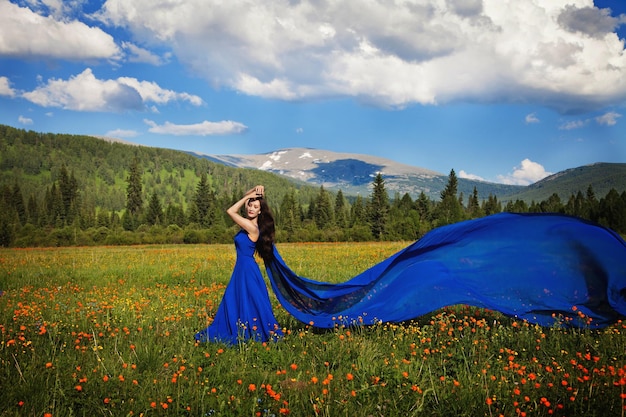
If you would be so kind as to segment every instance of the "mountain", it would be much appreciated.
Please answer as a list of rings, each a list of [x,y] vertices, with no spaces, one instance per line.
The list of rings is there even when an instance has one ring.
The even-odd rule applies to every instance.
[[[519,192],[506,196],[506,200],[513,200],[520,199],[528,202],[533,201],[537,202],[546,200],[552,195],[556,193],[565,202],[572,194],[576,194],[580,191],[585,194],[589,186],[591,186],[597,198],[604,197],[612,188],[621,193],[626,191],[626,163],[595,163],[558,172],[526,187]]]
[[[401,195],[408,193],[415,199],[422,192],[430,198],[437,200],[448,181],[448,175],[427,169],[403,164],[387,159],[375,156],[349,153],[341,153],[309,148],[287,148],[264,154],[242,155],[211,155],[194,152],[190,154],[232,167],[256,169],[271,172],[313,185],[322,186],[329,190],[335,191],[341,189],[345,195],[369,195],[372,181],[378,172],[382,173],[388,193],[392,198],[397,192]],[[486,199],[490,195],[502,196],[521,192],[525,187],[462,179],[458,179],[458,191],[463,193],[466,198],[476,188],[480,198]]]

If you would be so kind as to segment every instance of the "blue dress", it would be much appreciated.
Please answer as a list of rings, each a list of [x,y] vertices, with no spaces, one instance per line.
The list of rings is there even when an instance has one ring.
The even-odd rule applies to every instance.
[[[287,312],[302,322],[316,327],[329,328],[339,325],[365,325],[383,322],[402,322],[422,316],[442,307],[463,304],[495,310],[507,315],[545,326],[560,324],[565,326],[598,328],[606,326],[626,317],[626,242],[615,232],[596,224],[565,215],[501,213],[484,218],[462,222],[435,229],[401,251],[349,280],[338,284],[316,281],[299,276],[288,267],[275,250],[273,260],[266,264],[266,270],[276,296]]]
[[[240,341],[254,340],[263,342],[281,337],[282,332],[273,313],[266,285],[258,265],[254,257],[255,249],[255,243],[250,240],[246,232],[242,230],[235,235],[236,261],[231,277],[212,323],[207,328],[195,334],[195,339],[201,342],[221,342],[229,344],[236,344]]]

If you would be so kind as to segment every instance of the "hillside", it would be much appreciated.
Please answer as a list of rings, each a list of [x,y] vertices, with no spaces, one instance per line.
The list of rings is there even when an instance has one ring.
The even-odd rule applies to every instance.
[[[605,196],[611,189],[615,189],[619,193],[626,191],[626,163],[597,163],[589,165],[573,168],[554,174],[524,188],[521,192],[502,196],[502,201],[511,201],[519,199],[528,202],[537,202],[546,200],[552,195],[556,193],[561,199],[565,201],[572,195],[580,191],[584,194],[590,185],[597,196]]]
[[[201,174],[206,173],[212,187],[230,201],[233,194],[239,195],[244,188],[260,182],[267,184],[270,198],[280,201],[290,188],[299,189],[298,197],[307,203],[318,189],[270,173],[229,167],[179,151],[135,145],[88,136],[42,133],[17,129],[0,124],[0,185],[12,186],[17,183],[26,199],[31,195],[41,200],[58,176],[63,165],[75,176],[80,191],[83,206],[103,208],[110,211],[121,211],[125,208],[128,171],[134,157],[138,158],[142,173],[143,193],[147,202],[149,196],[156,192],[161,200],[164,207],[175,204],[185,209],[188,202],[192,200]]]

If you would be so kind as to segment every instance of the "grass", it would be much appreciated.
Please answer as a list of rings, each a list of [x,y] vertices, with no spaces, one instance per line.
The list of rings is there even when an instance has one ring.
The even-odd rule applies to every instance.
[[[626,325],[623,321],[603,330],[545,328],[507,318],[495,312],[455,305],[401,325],[385,324],[362,328],[337,328],[324,332],[297,322],[275,303],[276,314],[287,335],[280,342],[266,344],[251,342],[232,347],[216,344],[195,344],[193,334],[205,326],[218,305],[236,256],[231,245],[0,249],[0,371],[0,416],[155,416],[159,415],[316,416],[626,416]],[[405,247],[404,243],[344,243],[336,244],[283,244],[278,247],[285,261],[300,275],[339,283]]]

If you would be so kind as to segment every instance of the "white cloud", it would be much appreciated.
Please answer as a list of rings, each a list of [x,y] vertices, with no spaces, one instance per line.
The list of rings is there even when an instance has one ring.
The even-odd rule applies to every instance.
[[[162,88],[153,82],[142,81],[128,77],[121,77],[117,79],[101,80],[96,78],[91,69],[87,68],[81,73],[71,77],[67,80],[49,79],[47,83],[30,92],[23,93],[23,97],[32,102],[44,107],[59,107],[65,109],[81,111],[108,111],[145,110],[145,103],[167,104],[171,101],[187,101],[194,105],[202,105],[202,100],[197,96],[186,93],[180,93]]]
[[[21,124],[25,125],[29,125],[33,124],[33,120],[30,118],[25,117],[21,115],[18,118],[18,122]]]
[[[474,180],[481,181],[485,181],[485,179],[477,175],[468,173],[463,170],[460,170],[458,176],[460,178]]]
[[[562,124],[559,127],[560,130],[572,130],[581,128],[587,125],[589,121],[585,120],[572,120],[574,121],[569,121]]]
[[[539,123],[540,121],[538,117],[537,117],[535,113],[529,113],[525,118],[526,125],[527,124],[532,124]]]
[[[128,54],[128,58],[127,58],[129,62],[146,63],[157,66],[162,65],[167,62],[165,60],[146,49],[140,47],[132,43],[128,42],[122,42],[122,47]]]
[[[109,131],[103,136],[107,137],[118,138],[131,138],[135,137],[139,135],[139,132],[138,132],[134,130],[116,129],[114,130]]]
[[[85,0],[25,0],[28,6],[36,12],[40,14],[50,14],[59,19],[63,19],[80,10]]]
[[[613,125],[617,124],[617,119],[621,117],[622,117],[622,115],[618,113],[614,112],[608,112],[604,114],[595,118],[596,122],[601,125],[613,126]]]
[[[165,134],[179,136],[198,136],[221,135],[226,135],[244,133],[248,127],[238,122],[228,121],[213,122],[205,121],[196,124],[180,125],[167,122],[162,125],[158,125],[153,121],[146,119],[143,121],[150,126],[149,131],[152,133]]]
[[[498,182],[505,184],[518,185],[528,185],[538,181],[552,174],[551,172],[546,171],[544,167],[540,164],[532,161],[527,158],[520,162],[520,165],[514,168],[513,172],[506,175],[498,175]]]
[[[626,95],[626,56],[623,44],[614,31],[621,21],[594,7],[593,0],[471,0],[393,2],[374,0],[367,2],[332,2],[276,0],[235,0],[227,1],[189,0],[169,4],[147,0],[107,0],[97,17],[105,23],[126,28],[140,45],[170,47],[177,59],[216,86],[225,86],[250,95],[292,100],[326,97],[349,96],[381,106],[402,107],[415,103],[434,104],[457,101],[500,102],[536,102],[564,111],[586,111],[625,101]]]
[[[74,60],[102,59],[115,60],[121,59],[121,53],[112,36],[96,27],[91,27],[79,21],[66,19],[58,20],[53,16],[46,17],[38,14],[26,7],[21,7],[8,1],[2,0],[0,4],[0,55],[18,57],[52,58]],[[61,13],[62,1],[56,5],[50,2],[50,8]]]
[[[0,76],[0,96],[3,96],[14,97],[16,94],[15,90],[11,87],[9,79],[6,77],[2,76],[1,78]]]
[[[171,101],[186,101],[193,105],[198,106],[202,105],[203,103],[202,99],[198,96],[187,93],[180,93],[170,90],[164,89],[154,82],[140,81],[135,78],[125,77],[121,77],[116,80],[122,84],[129,86],[138,91],[144,101],[149,102],[153,102],[159,104],[165,104]]]

